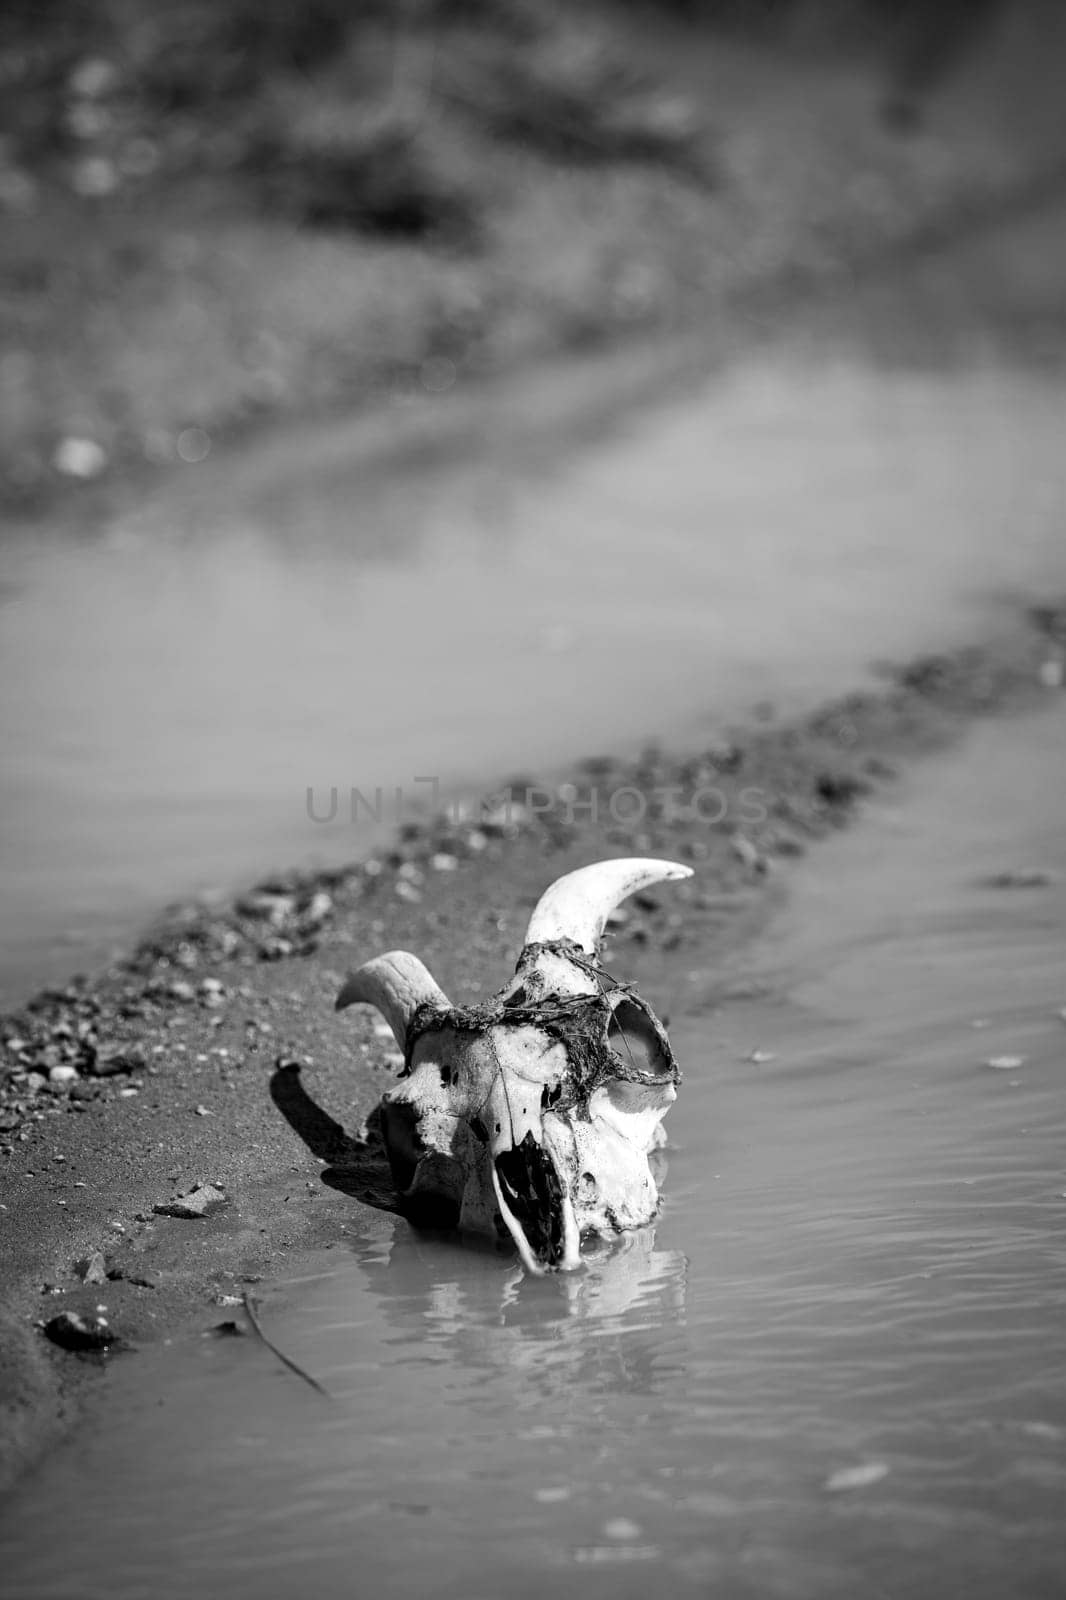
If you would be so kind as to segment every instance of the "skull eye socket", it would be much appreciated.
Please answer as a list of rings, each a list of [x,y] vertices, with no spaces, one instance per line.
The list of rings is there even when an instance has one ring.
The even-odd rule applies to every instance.
[[[671,1064],[665,1055],[659,1038],[646,1012],[629,998],[622,998],[614,1008],[607,1034],[607,1042],[613,1053],[625,1067],[656,1076],[671,1073]]]

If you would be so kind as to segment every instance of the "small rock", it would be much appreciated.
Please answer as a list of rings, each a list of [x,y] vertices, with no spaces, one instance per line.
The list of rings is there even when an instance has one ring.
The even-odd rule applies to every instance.
[[[74,1271],[81,1281],[87,1284],[104,1284],[108,1278],[105,1258],[102,1252],[95,1251],[86,1257],[74,1262]]]
[[[1024,1065],[1026,1058],[1022,1056],[1012,1055],[1002,1055],[987,1059],[985,1064],[990,1068],[1003,1071],[1016,1071]]]
[[[69,437],[62,440],[53,453],[53,465],[60,474],[84,480],[90,480],[99,476],[107,467],[107,457],[102,447],[96,442],[87,438]]]
[[[106,1077],[125,1074],[142,1069],[146,1063],[145,1053],[140,1046],[116,1043],[97,1045],[88,1069],[93,1077]]]
[[[86,197],[104,197],[114,192],[120,185],[121,177],[115,163],[106,157],[98,156],[89,156],[75,163],[71,173],[71,184],[75,192]],[[89,473],[78,473],[77,476],[96,476],[101,467]],[[84,444],[90,441],[77,441]]]
[[[221,1007],[225,1004],[225,989],[223,983],[215,978],[206,977],[200,981],[198,992],[201,1004],[210,1009]]]
[[[192,1003],[196,997],[192,984],[185,980],[174,980],[166,987],[166,993],[168,997],[181,1003]]]
[[[99,98],[111,92],[116,86],[118,79],[118,73],[114,64],[105,58],[99,57],[86,57],[73,68],[68,79],[69,87],[74,94],[89,99]]]
[[[1066,679],[1066,665],[1061,658],[1052,657],[1045,660],[1040,666],[1038,675],[1040,683],[1048,689],[1061,689]]]
[[[155,1214],[190,1220],[199,1219],[218,1209],[228,1201],[224,1190],[212,1184],[203,1185],[197,1184],[189,1191],[179,1195],[169,1202],[154,1205],[153,1210]]]
[[[273,938],[261,942],[258,947],[257,952],[259,959],[265,961],[278,961],[292,955],[294,946],[290,940],[282,938]]]
[[[126,1271],[116,1265],[107,1270],[107,1278],[111,1281],[125,1281],[132,1285],[152,1290],[156,1289],[158,1285],[156,1280],[145,1275]]]
[[[446,852],[437,852],[430,857],[430,865],[433,870],[439,872],[448,872],[456,870],[458,866],[458,857]]]
[[[194,1114],[201,1117],[212,1116],[214,1113],[209,1110],[204,1104],[197,1104],[194,1109]]]
[[[757,873],[766,873],[768,866],[767,860],[753,843],[745,835],[738,833],[732,836],[730,841],[733,852],[748,870]]]
[[[215,1296],[214,1303],[221,1307],[233,1307],[240,1306],[243,1302],[241,1296],[227,1293],[220,1293]]]
[[[318,926],[325,922],[333,912],[333,901],[331,896],[324,891],[316,891],[312,896],[307,906],[303,912],[301,920],[307,926]]]
[[[75,1351],[103,1351],[115,1342],[115,1336],[103,1317],[86,1317],[77,1313],[63,1311],[43,1324],[43,1332],[50,1341],[65,1349]]]
[[[607,1538],[622,1540],[630,1540],[639,1538],[642,1530],[638,1524],[627,1518],[617,1517],[609,1520],[603,1526],[603,1533]]]
[[[243,897],[237,904],[237,910],[243,916],[269,921],[274,927],[281,927],[294,916],[296,905],[295,898],[289,894],[260,890]]]
[[[884,1462],[869,1462],[857,1466],[839,1469],[831,1473],[825,1481],[825,1488],[830,1492],[848,1491],[868,1487],[884,1479],[891,1469]]]
[[[60,1085],[74,1083],[78,1077],[77,1069],[69,1064],[61,1064],[51,1067],[48,1075],[50,1083]]]

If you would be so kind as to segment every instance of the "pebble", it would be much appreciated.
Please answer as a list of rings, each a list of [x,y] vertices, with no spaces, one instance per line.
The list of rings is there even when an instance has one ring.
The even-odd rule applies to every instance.
[[[107,467],[107,456],[102,447],[94,440],[77,437],[66,437],[58,444],[52,458],[55,469],[63,475],[84,480],[96,479]]]
[[[642,1531],[640,1526],[631,1520],[623,1517],[609,1519],[603,1526],[603,1535],[608,1538],[622,1540],[632,1540],[640,1537]]]
[[[228,1198],[222,1188],[211,1184],[197,1184],[189,1191],[174,1197],[171,1201],[154,1205],[153,1210],[154,1214],[190,1220],[200,1219],[225,1204]]]
[[[437,852],[430,857],[430,865],[433,870],[439,872],[448,872],[456,870],[458,866],[458,858],[446,852]]]
[[[302,915],[302,920],[307,925],[314,926],[321,925],[333,912],[333,901],[330,895],[324,891],[315,891]]]
[[[89,1284],[104,1284],[107,1280],[107,1274],[105,1257],[101,1251],[94,1251],[89,1255],[73,1263],[75,1272],[82,1282]]]
[[[78,1077],[77,1069],[70,1065],[56,1065],[49,1070],[49,1081],[54,1084],[60,1084],[73,1083]]]
[[[768,862],[758,849],[745,835],[738,833],[732,836],[730,842],[734,854],[749,871],[762,873],[767,870]]]
[[[146,1059],[145,1051],[140,1046],[115,1043],[98,1045],[89,1066],[89,1073],[95,1077],[107,1077],[129,1073],[144,1067]]]
[[[886,1463],[873,1461],[852,1467],[838,1469],[830,1474],[825,1481],[825,1488],[830,1492],[848,1491],[868,1487],[880,1481],[887,1476],[890,1470]]]

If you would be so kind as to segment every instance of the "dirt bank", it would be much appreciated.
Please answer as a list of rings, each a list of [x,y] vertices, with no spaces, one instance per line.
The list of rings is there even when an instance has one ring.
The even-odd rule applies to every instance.
[[[980,648],[915,662],[888,678],[883,693],[848,696],[794,726],[756,721],[706,750],[646,754],[634,765],[603,758],[543,787],[523,778],[479,814],[438,818],[408,830],[387,855],[314,877],[277,876],[225,906],[176,908],[130,958],[98,977],[44,993],[0,1026],[4,1236],[1,1479],[10,1483],[76,1416],[79,1398],[105,1361],[165,1334],[181,1319],[223,1320],[223,1307],[294,1246],[329,1241],[354,1203],[394,1205],[387,1181],[367,1161],[354,1136],[397,1062],[368,1011],[335,1016],[331,1007],[343,972],[383,948],[406,945],[423,956],[458,1004],[498,988],[514,965],[530,907],[550,879],[601,854],[664,854],[693,862],[692,882],[629,905],[614,932],[608,958],[618,974],[638,981],[663,1015],[669,1015],[672,975],[696,963],[706,971],[759,927],[788,888],[788,861],[861,813],[864,796],[893,786],[901,765],[961,734],[972,718],[1027,708],[1061,687],[1066,616],[1051,608],[1035,616],[1005,618],[1000,637]],[[73,1355],[48,1343],[38,1324],[64,1310],[96,1315],[102,1306],[119,1344],[109,1357]],[[226,1202],[199,1219],[159,1212],[198,1184],[218,1185]]]

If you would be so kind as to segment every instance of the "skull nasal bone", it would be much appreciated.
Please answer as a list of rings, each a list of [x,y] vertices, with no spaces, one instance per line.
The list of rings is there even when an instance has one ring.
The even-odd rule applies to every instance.
[[[557,1265],[564,1256],[563,1191],[554,1163],[528,1131],[520,1144],[496,1156],[495,1169],[508,1208],[519,1225],[534,1255],[549,1265]]]

